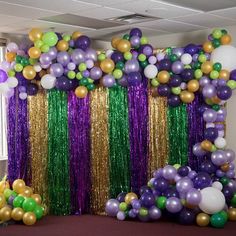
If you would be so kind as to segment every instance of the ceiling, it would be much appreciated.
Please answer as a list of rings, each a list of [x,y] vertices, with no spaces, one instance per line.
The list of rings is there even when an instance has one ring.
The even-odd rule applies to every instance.
[[[57,32],[68,33],[78,30],[93,38],[108,41],[115,35],[119,35],[125,32],[132,27],[140,27],[146,36],[161,35],[175,33],[187,32],[216,27],[223,27],[232,25],[236,25],[236,0],[167,0],[165,1],[151,0],[60,0],[4,0],[0,2],[0,32],[4,33],[21,34],[25,34],[33,27],[39,27],[45,30],[53,30]],[[131,24],[114,20],[113,18],[122,17],[135,14],[140,14],[149,17],[142,22],[138,21]]]

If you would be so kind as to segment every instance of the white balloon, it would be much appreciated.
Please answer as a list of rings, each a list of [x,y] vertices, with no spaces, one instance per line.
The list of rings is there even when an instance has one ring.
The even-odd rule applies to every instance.
[[[206,123],[206,128],[214,128],[215,126],[215,124],[213,123]]]
[[[220,190],[213,187],[208,187],[206,188],[205,188],[200,191],[202,196],[201,202],[199,204],[199,208],[204,212],[208,214],[213,214],[223,210],[223,209],[225,205],[225,198],[223,194]]]
[[[23,92],[19,94],[19,98],[23,100],[25,100],[27,97],[27,93]]]
[[[181,58],[181,62],[185,65],[187,65],[191,63],[192,61],[192,56],[190,54],[186,53],[182,55]]]
[[[41,84],[44,89],[51,89],[55,87],[56,79],[56,77],[50,74],[48,74],[44,75],[41,79]]]
[[[214,181],[216,182],[213,182],[212,187],[217,189],[221,191],[223,189],[223,185],[218,181]]]
[[[215,146],[220,149],[224,149],[225,148],[227,144],[225,139],[222,137],[217,137],[214,142]]]
[[[114,51],[110,49],[108,50],[107,50],[105,54],[106,54],[106,57],[110,58],[113,52]]]
[[[14,77],[9,77],[6,82],[7,82],[7,83],[9,87],[9,88],[13,88],[17,87],[18,83],[18,79]]]
[[[10,90],[9,86],[8,86],[7,82],[3,82],[5,83],[0,83],[0,94],[7,95],[7,94]]]
[[[235,69],[236,69],[236,48],[230,45],[223,45],[213,50],[213,51],[211,55],[211,61],[214,63],[219,62],[217,63],[221,63],[222,67],[222,69],[227,69],[225,70],[231,71]]]
[[[42,68],[39,64],[35,64],[33,67],[36,72],[40,72],[42,69]]]
[[[218,136],[220,137],[224,137],[225,135],[225,134],[224,130],[220,130],[219,132],[218,130]]]
[[[148,78],[155,78],[158,72],[158,70],[156,66],[151,64],[147,66],[146,66],[144,70],[144,75]]]

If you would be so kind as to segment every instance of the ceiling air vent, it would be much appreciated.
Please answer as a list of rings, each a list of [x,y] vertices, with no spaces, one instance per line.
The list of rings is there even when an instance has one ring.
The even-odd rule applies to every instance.
[[[158,20],[156,19],[161,19],[157,17],[148,16],[139,14],[131,14],[129,15],[123,16],[112,18],[107,18],[106,20],[118,23],[125,24],[131,24],[144,22]]]

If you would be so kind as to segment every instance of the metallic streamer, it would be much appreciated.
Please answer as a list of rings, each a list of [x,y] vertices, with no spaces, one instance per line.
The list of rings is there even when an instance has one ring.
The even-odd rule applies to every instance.
[[[31,158],[32,178],[32,182],[31,186],[35,193],[39,193],[42,197],[44,204],[48,205],[48,197],[47,174],[47,160],[48,156],[47,143],[47,113],[48,109],[47,98],[46,93],[42,90],[35,96],[28,96],[28,109],[29,115],[30,137],[29,135],[30,140]]]
[[[188,128],[187,111],[186,104],[183,104],[177,107],[168,107],[168,123],[169,145],[169,156],[168,160],[169,164],[175,164],[177,163],[182,165],[187,164],[188,148]]]
[[[110,170],[110,197],[115,197],[121,192],[128,192],[130,189],[130,160],[129,137],[128,110],[127,93],[127,88],[118,87],[109,89],[109,132]]]
[[[27,107],[27,100],[21,100],[18,95],[18,91],[16,89],[15,95],[9,100],[8,121],[8,151],[9,155],[8,168],[8,177],[11,183],[16,179],[20,178],[24,179],[27,185],[30,185],[31,181],[31,166],[30,159],[29,136],[29,127]]]
[[[137,86],[130,86],[128,89],[128,96],[129,118],[129,126],[130,134],[129,132],[130,142],[130,147],[131,169],[131,190],[137,193],[142,185],[145,185],[147,182],[148,172],[147,174],[148,151],[148,99],[147,84],[145,79],[144,83]]]
[[[153,171],[154,171],[159,168],[164,166],[167,162],[168,156],[168,151],[167,118],[167,99],[164,97],[156,97],[152,96],[151,91],[149,91],[148,99],[149,117],[149,157],[148,168],[149,178],[151,178]]]
[[[97,214],[103,214],[105,207],[105,203],[108,199],[109,195],[109,158],[108,127],[108,123],[107,90],[104,88],[99,88],[92,91],[90,94],[91,132],[91,209],[92,213]]]
[[[48,95],[48,183],[50,211],[52,214],[59,215],[65,215],[70,213],[70,189],[69,166],[69,151],[68,130],[67,107],[67,93],[57,90],[51,90]]]
[[[191,168],[195,169],[193,170],[198,170],[202,161],[203,161],[205,157],[196,157],[193,153],[193,145],[204,140],[204,123],[203,116],[199,113],[198,108],[202,105],[204,101],[201,94],[196,92],[195,97],[195,98],[193,102],[187,105],[188,117],[188,162]]]
[[[69,130],[70,152],[70,176],[71,198],[71,213],[76,214],[89,213],[90,189],[90,117],[89,98],[89,94],[85,99],[80,99],[75,96],[74,91],[71,91],[68,96],[68,122]]]

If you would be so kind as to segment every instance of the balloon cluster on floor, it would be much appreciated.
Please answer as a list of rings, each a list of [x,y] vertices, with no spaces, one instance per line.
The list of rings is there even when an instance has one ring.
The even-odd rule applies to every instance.
[[[12,220],[18,222],[22,221],[26,225],[32,225],[36,223],[36,221],[41,219],[45,213],[45,209],[42,205],[42,200],[40,195],[34,193],[30,187],[26,186],[24,181],[22,179],[18,179],[13,182],[11,190],[9,183],[5,180],[0,181],[0,222],[6,222]]]
[[[231,41],[230,35],[224,30],[217,29],[209,36],[209,40],[202,45],[189,44],[185,47],[177,48],[170,48],[157,52],[153,48],[148,42],[147,37],[143,36],[142,31],[137,28],[133,28],[129,33],[120,38],[114,37],[111,42],[113,49],[100,52],[98,52],[91,48],[91,42],[90,38],[76,31],[72,35],[49,32],[43,33],[40,29],[34,28],[29,33],[30,45],[18,45],[12,42],[7,45],[7,51],[5,57],[6,61],[2,62],[0,66],[0,92],[10,97],[14,94],[14,88],[18,86],[19,96],[22,99],[26,99],[28,95],[35,95],[40,87],[49,90],[54,88],[65,91],[73,90],[78,98],[83,98],[87,95],[88,91],[92,90],[101,85],[105,87],[128,86],[136,86],[143,82],[144,76],[148,78],[153,89],[153,95],[167,96],[169,106],[177,106],[182,103],[191,103],[194,99],[194,93],[198,91],[202,92],[208,104],[217,104],[230,98],[232,90],[236,88],[236,60],[234,59],[236,51],[235,47],[228,45]]]

